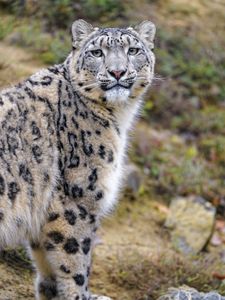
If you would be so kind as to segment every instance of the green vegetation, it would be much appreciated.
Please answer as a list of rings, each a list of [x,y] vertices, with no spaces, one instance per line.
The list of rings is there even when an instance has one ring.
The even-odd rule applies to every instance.
[[[86,1],[80,0],[75,2],[71,0],[58,0],[54,1],[50,0],[46,1],[42,0],[37,2],[27,1],[0,1],[0,40],[8,37],[9,42],[24,47],[29,47],[45,64],[52,64],[62,62],[69,52],[71,48],[70,26],[76,18],[87,18],[91,21],[98,19],[103,22],[113,20],[118,16],[122,16],[123,6],[120,1],[106,0],[90,0]]]
[[[49,64],[60,63],[65,59],[68,54],[71,47],[70,45],[71,43],[69,35],[65,35],[65,31],[59,30],[54,33],[54,37],[50,34],[41,31],[39,22],[32,22],[31,26],[27,27],[25,23],[17,29],[17,35],[15,41],[16,44],[23,47],[27,47],[34,51],[36,57],[38,57],[44,63]],[[13,41],[13,36],[11,38]]]
[[[153,131],[149,131],[148,135],[144,135],[145,129],[140,127],[135,138],[134,148],[131,153],[132,160],[149,171],[149,175],[146,184],[146,188],[150,193],[154,187],[155,192],[161,194],[166,199],[170,199],[176,195],[186,195],[193,194],[200,195],[210,200],[217,198],[223,197],[225,191],[223,182],[224,164],[225,155],[223,150],[224,140],[223,136],[219,136],[203,137],[197,141],[188,142],[177,134],[173,134],[167,131],[165,132],[161,130],[157,132]],[[143,137],[150,146],[146,153],[143,152]]]
[[[0,18],[0,41],[4,39],[7,35],[11,33],[14,27],[14,18],[10,16],[6,18]]]

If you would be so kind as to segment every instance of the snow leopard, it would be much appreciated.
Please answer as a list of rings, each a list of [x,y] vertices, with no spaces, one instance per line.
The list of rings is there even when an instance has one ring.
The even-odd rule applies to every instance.
[[[63,63],[42,69],[22,82],[0,92],[0,248],[13,247],[22,243],[26,243],[36,268],[35,295],[37,300],[108,300],[112,298],[90,294],[88,285],[91,268],[91,259],[94,237],[103,217],[111,212],[117,201],[124,173],[125,160],[129,134],[142,105],[144,95],[151,85],[154,75],[155,57],[153,51],[154,46],[155,26],[151,21],[145,21],[134,27],[120,28],[101,28],[95,27],[83,20],[77,20],[72,24],[71,31],[72,40],[71,51]]]

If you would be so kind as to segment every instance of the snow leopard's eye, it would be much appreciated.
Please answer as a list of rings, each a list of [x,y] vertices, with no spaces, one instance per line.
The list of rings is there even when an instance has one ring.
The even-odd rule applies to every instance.
[[[139,52],[139,48],[129,48],[128,53],[130,55],[135,55]]]
[[[98,49],[97,50],[93,50],[91,51],[92,55],[96,57],[100,57],[104,55],[103,54],[102,50]]]

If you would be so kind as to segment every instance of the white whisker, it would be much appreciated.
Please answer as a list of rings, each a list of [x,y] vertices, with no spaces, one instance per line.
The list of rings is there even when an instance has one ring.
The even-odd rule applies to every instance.
[[[80,86],[81,89],[90,88],[97,88],[98,86],[98,85],[95,81],[95,83],[88,84],[81,87]]]
[[[146,77],[142,76],[137,76],[136,80],[144,80],[142,79],[146,80]]]

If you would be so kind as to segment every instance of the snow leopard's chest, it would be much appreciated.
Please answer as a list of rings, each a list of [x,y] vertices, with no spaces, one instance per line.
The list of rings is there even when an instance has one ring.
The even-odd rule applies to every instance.
[[[123,159],[126,146],[126,139],[124,135],[122,136],[116,122],[114,122],[110,116],[102,115],[87,109],[79,108],[79,113],[77,110],[77,105],[74,112],[71,106],[68,114],[62,111],[58,126],[59,150],[59,172],[61,176],[65,195],[78,202],[87,203],[86,199],[92,199],[93,209],[100,206],[100,212],[103,214],[109,211],[113,206],[116,201],[118,192],[122,179]]]
[[[92,205],[89,209],[101,208],[102,213],[108,212],[116,201],[119,189],[122,183],[123,167],[123,162],[126,150],[127,138],[128,132],[140,105],[138,101],[130,101],[128,104],[119,106],[117,109],[102,106],[82,97],[72,91],[68,92],[68,86],[62,82],[60,86],[59,101],[59,107],[57,119],[57,132],[59,156],[59,173],[62,179],[63,188],[65,195],[72,199],[85,203],[91,203],[86,199],[92,199]]]

